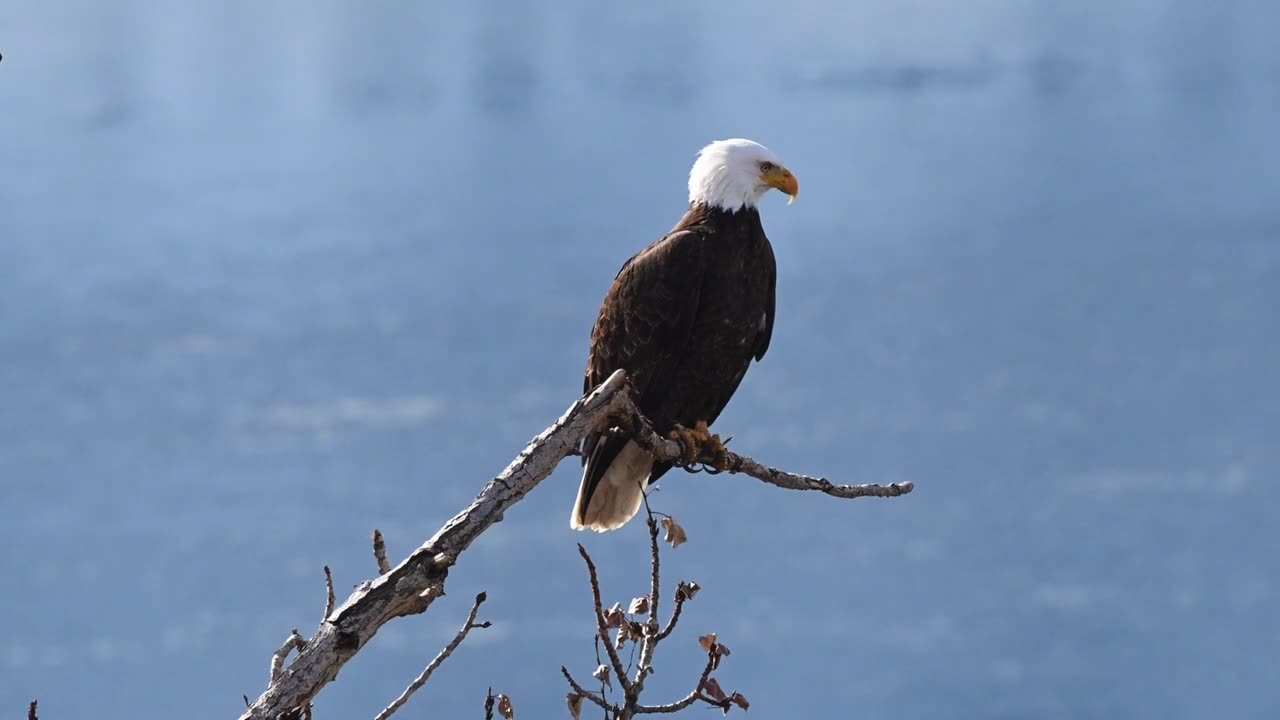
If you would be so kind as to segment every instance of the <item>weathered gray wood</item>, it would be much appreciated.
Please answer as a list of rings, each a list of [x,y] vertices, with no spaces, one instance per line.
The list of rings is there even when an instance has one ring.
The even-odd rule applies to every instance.
[[[684,456],[681,443],[658,436],[640,414],[629,395],[625,372],[619,370],[593,391],[576,401],[555,424],[533,439],[502,473],[489,482],[472,502],[395,568],[357,587],[350,597],[324,619],[314,636],[242,716],[241,720],[273,720],[312,700],[335,677],[343,666],[391,619],[424,612],[443,591],[449,568],[486,529],[503,519],[503,514],[544,480],[587,434],[615,422],[634,432],[638,442],[661,460],[675,461]],[[825,479],[793,474],[760,465],[748,457],[728,453],[729,471],[747,474],[783,488],[817,490],[836,497],[895,496],[911,492],[912,484],[838,486]]]
[[[274,719],[312,699],[375,634],[382,625],[394,618],[424,612],[442,592],[448,569],[485,529],[502,520],[504,512],[537,486],[579,442],[582,437],[604,423],[608,417],[630,401],[625,388],[625,374],[619,370],[595,390],[573,404],[557,422],[533,440],[503,472],[488,483],[473,502],[449,521],[430,539],[388,573],[358,587],[323,623],[294,661],[241,716],[242,720]]]

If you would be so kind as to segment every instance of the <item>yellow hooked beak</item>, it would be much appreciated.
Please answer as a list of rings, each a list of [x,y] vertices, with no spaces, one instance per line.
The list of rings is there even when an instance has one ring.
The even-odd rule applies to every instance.
[[[779,190],[789,196],[788,205],[794,202],[798,194],[798,181],[790,171],[780,166],[775,166],[761,174],[761,180],[771,187]]]

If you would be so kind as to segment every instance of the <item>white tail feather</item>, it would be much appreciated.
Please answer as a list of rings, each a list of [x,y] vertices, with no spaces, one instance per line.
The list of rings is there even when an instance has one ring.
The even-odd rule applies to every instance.
[[[570,526],[576,530],[588,529],[598,532],[610,531],[621,527],[634,517],[643,503],[643,493],[654,462],[653,457],[633,442],[628,442],[618,454],[601,478],[584,513],[582,507],[586,485],[585,469],[579,492],[573,508]]]

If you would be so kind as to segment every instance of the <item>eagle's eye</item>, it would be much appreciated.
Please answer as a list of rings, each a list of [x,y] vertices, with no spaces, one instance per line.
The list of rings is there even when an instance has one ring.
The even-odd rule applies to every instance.
[[[773,163],[766,161],[760,163],[760,171],[764,173],[768,173],[774,169]]]

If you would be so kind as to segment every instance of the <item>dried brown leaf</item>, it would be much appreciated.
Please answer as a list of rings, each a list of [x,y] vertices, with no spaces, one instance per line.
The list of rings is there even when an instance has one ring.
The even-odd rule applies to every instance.
[[[707,635],[701,636],[698,639],[700,645],[705,652],[710,653],[717,643],[717,633],[712,633]]]
[[[735,691],[728,699],[731,702],[745,711],[749,710],[749,703],[745,697]]]
[[[702,684],[700,689],[710,697],[718,701],[726,701],[726,695],[716,679],[713,677],[709,677]]]
[[[677,588],[676,595],[677,600],[693,600],[701,588],[696,582],[689,581],[680,583]]]
[[[632,626],[628,623],[623,623],[618,629],[614,645],[615,649],[620,650],[628,640],[634,639],[632,636]]]
[[[570,713],[573,720],[580,720],[581,713],[584,697],[583,695],[576,693],[569,693],[567,696],[567,705]]]
[[[670,543],[673,549],[678,548],[680,544],[685,543],[688,539],[687,534],[681,525],[669,516],[662,519],[662,524],[665,530],[664,541]]]
[[[595,672],[592,673],[593,677],[612,690],[612,688],[610,668],[606,665],[600,664]]]
[[[504,694],[500,694],[497,696],[498,704],[498,711],[505,720],[513,720],[514,716],[514,710],[511,699]]]
[[[636,615],[647,615],[649,611],[649,598],[646,596],[642,596],[633,599],[628,610],[629,614]]]
[[[612,629],[622,626],[625,622],[625,613],[620,603],[614,603],[616,604],[604,612],[605,622],[606,628]]]
[[[703,650],[710,655],[710,662],[712,670],[718,669],[721,657],[729,655],[730,651],[727,647],[719,643],[717,639],[717,634],[713,633],[699,637],[699,643]]]

